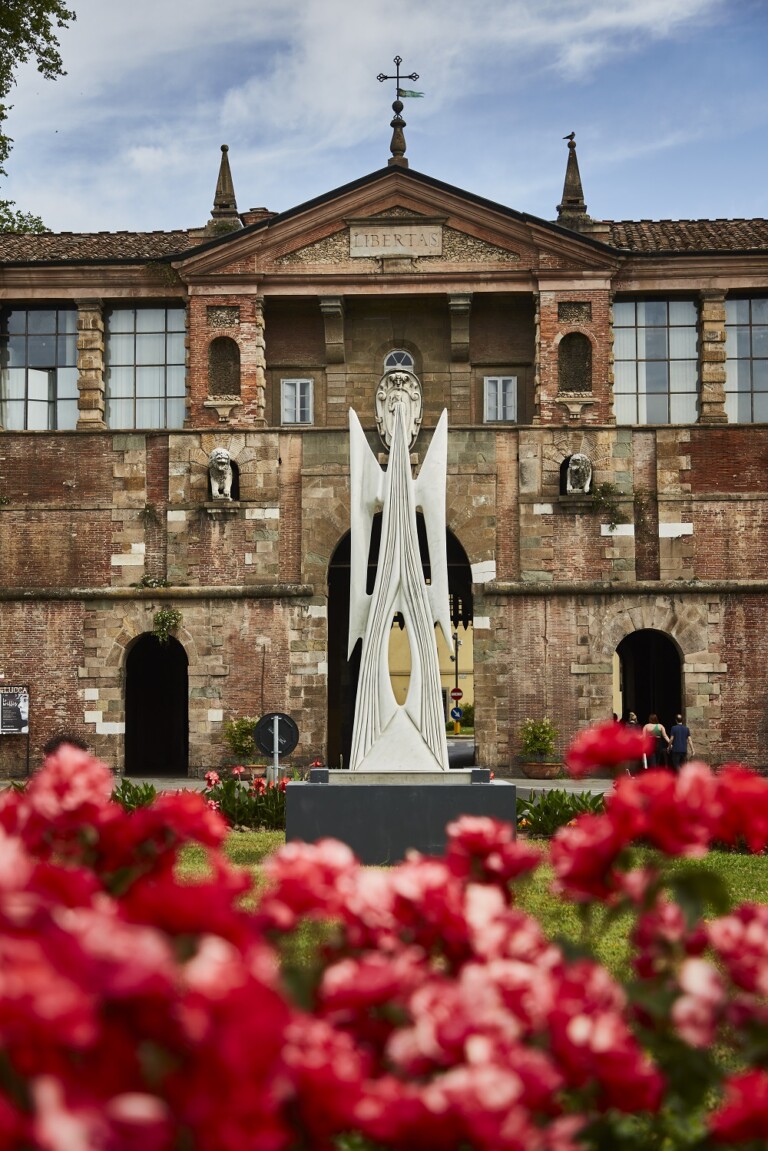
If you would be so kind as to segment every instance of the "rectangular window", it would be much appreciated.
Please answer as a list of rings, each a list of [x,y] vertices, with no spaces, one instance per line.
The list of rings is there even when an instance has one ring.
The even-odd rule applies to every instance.
[[[19,308],[12,306],[0,309],[0,423],[6,430],[58,430],[75,429],[78,420],[77,309],[73,307]]]
[[[292,379],[281,379],[281,424],[313,424],[313,380],[309,378],[294,378]]]
[[[484,380],[484,422],[514,422],[517,418],[517,376],[486,376]]]
[[[726,299],[726,364],[725,407],[730,423],[768,422],[768,298]]]
[[[185,307],[167,307],[117,307],[110,310],[105,317],[105,357],[106,421],[109,428],[182,428],[185,416],[186,374],[185,359]]]
[[[670,424],[695,422],[698,414],[698,366],[697,309],[693,300],[638,300],[614,302],[614,405],[617,424]]]

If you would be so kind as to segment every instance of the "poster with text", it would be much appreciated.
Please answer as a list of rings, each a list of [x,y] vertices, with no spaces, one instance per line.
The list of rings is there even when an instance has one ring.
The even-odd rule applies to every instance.
[[[0,686],[0,735],[11,734],[28,734],[29,710],[29,688],[21,686]]]

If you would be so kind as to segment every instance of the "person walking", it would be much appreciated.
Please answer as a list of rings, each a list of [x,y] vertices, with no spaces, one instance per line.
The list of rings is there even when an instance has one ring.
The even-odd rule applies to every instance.
[[[674,771],[678,771],[689,755],[695,754],[689,728],[683,721],[682,715],[678,714],[670,730],[671,741],[670,746],[670,753],[671,765]]]
[[[661,724],[656,713],[650,713],[647,723],[643,727],[643,732],[652,735],[655,741],[654,749],[647,756],[647,767],[666,766],[666,753],[671,741],[669,736],[663,724]]]

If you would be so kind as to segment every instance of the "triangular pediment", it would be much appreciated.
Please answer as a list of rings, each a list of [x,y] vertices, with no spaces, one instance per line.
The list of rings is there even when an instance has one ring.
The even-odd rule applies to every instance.
[[[509,269],[510,273],[534,274],[540,270],[570,269],[575,272],[608,270],[615,262],[615,254],[603,244],[550,223],[491,202],[404,168],[388,168],[302,205],[200,246],[175,264],[185,279],[258,274],[265,277],[304,273],[322,278],[385,271],[429,273]]]

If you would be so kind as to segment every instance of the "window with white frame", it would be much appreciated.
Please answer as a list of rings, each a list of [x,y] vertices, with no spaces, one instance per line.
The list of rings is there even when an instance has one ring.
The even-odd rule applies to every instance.
[[[691,300],[637,300],[614,302],[614,405],[617,424],[663,424],[696,422],[698,411],[698,321],[696,303]]]
[[[514,422],[517,418],[517,376],[484,376],[484,422]]]
[[[768,422],[768,298],[726,299],[726,368],[725,407],[730,423]]]
[[[384,368],[385,372],[400,368],[409,371],[413,371],[415,362],[411,353],[402,349],[394,349],[387,354],[384,360]]]
[[[0,425],[9,430],[51,430],[74,429],[78,420],[77,311],[75,307],[52,307],[29,308],[11,306],[0,309]]]
[[[114,307],[105,316],[105,365],[106,423],[109,428],[181,428],[185,417],[186,372],[185,359],[185,309],[181,307]]]
[[[281,382],[281,424],[313,424],[313,380],[309,378],[283,378]]]

